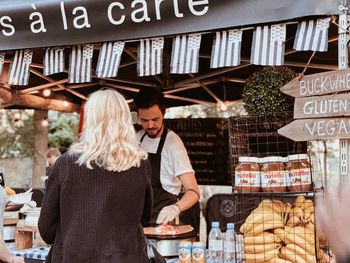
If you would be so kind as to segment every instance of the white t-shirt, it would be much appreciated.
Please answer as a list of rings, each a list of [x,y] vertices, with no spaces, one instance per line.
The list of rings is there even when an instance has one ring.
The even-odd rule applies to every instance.
[[[191,165],[190,160],[187,154],[187,151],[182,141],[179,136],[175,133],[169,129],[161,154],[161,165],[160,178],[163,189],[172,194],[178,195],[181,189],[181,183],[177,176],[194,171]],[[146,135],[143,140],[140,147],[149,153],[156,153],[159,143],[161,138],[151,138]],[[137,138],[139,142],[141,139],[145,132],[146,131],[142,130],[137,133]]]

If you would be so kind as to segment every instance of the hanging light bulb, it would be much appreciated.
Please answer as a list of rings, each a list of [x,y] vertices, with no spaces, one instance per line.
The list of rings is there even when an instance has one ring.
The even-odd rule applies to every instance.
[[[51,90],[49,89],[44,89],[43,91],[43,95],[46,97],[50,96],[51,94]]]
[[[69,106],[69,102],[65,100],[64,99],[63,104],[64,107],[68,107]]]
[[[227,107],[226,103],[221,101],[219,101],[218,103],[217,101],[216,108],[219,112],[226,112],[228,108]]]
[[[14,115],[14,119],[17,120],[19,120],[21,117],[20,113],[18,112],[17,111]]]
[[[42,126],[47,127],[49,123],[48,124],[48,119],[46,117],[42,120],[41,124]]]

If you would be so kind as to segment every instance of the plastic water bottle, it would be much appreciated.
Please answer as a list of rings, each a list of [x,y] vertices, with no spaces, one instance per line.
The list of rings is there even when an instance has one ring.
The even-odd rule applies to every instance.
[[[208,263],[222,263],[223,261],[223,235],[219,227],[219,222],[214,221],[213,223],[212,221],[212,227],[209,233],[208,241],[209,245],[208,247],[209,249],[209,259]]]
[[[227,226],[227,230],[225,234],[224,241],[224,263],[236,263],[236,234],[234,229],[235,225],[232,223],[228,223]]]

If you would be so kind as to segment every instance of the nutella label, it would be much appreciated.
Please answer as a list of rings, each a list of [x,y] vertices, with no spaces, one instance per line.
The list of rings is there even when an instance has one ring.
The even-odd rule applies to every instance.
[[[302,168],[304,169],[293,169],[289,170],[287,178],[287,181],[288,185],[294,186],[310,184],[312,183],[311,180],[311,176],[310,169],[306,168]]]
[[[284,171],[269,171],[267,172],[261,172],[261,183],[263,188],[270,187],[285,187],[286,185],[286,172]]]
[[[260,172],[258,171],[236,171],[235,174],[235,185],[241,187],[260,187]]]

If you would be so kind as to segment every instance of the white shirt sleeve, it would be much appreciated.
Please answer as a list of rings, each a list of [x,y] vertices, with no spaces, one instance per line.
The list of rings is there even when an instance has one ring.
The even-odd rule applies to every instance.
[[[168,150],[170,151],[169,158],[169,165],[173,175],[176,176],[176,177],[185,173],[194,173],[194,171],[190,162],[187,151],[182,141],[179,137],[179,136],[172,132],[171,136],[171,140],[169,140],[169,146]]]

